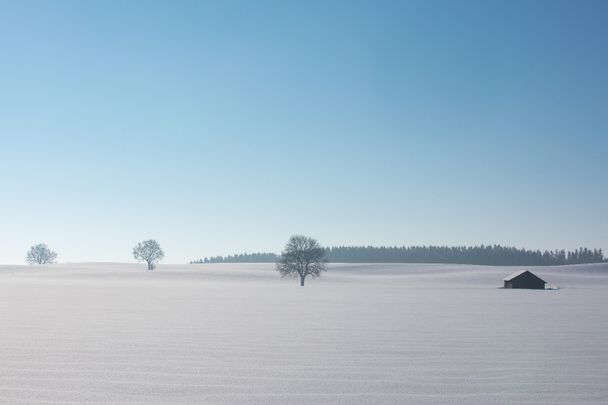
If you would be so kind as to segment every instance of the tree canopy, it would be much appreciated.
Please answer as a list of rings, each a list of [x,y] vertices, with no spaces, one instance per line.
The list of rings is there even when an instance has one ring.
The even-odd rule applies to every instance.
[[[304,286],[306,276],[317,277],[321,274],[321,272],[326,270],[325,250],[315,239],[301,235],[293,235],[288,241],[276,265],[276,269],[280,273],[282,277],[300,277],[300,285]]]
[[[161,248],[158,242],[152,239],[138,243],[134,248],[133,251],[134,258],[138,261],[142,261],[146,262],[148,266],[148,270],[153,270],[155,267],[158,261],[164,258],[164,253]]]
[[[31,247],[27,253],[26,258],[26,262],[31,265],[34,264],[47,264],[54,263],[57,257],[57,253],[48,248],[47,244],[41,243]]]

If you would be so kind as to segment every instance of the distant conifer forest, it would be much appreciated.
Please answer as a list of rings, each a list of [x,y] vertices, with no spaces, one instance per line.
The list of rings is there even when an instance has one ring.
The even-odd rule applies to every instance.
[[[329,262],[340,263],[437,263],[509,266],[524,265],[535,266],[598,263],[607,261],[601,249],[580,248],[573,251],[558,250],[550,251],[531,250],[497,245],[483,245],[474,247],[458,246],[454,247],[442,246],[417,246],[401,247],[343,246],[326,248],[326,258]],[[191,264],[206,263],[267,263],[276,262],[279,256],[274,253],[244,253],[235,255],[208,257],[190,262]]]

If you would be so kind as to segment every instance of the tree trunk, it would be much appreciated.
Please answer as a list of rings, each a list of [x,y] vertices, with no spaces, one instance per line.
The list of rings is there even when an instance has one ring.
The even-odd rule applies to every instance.
[[[303,275],[300,275],[300,286],[304,287],[302,286],[304,286],[305,278],[307,276]]]
[[[151,262],[148,262],[148,271],[151,270],[152,270],[152,266]]]

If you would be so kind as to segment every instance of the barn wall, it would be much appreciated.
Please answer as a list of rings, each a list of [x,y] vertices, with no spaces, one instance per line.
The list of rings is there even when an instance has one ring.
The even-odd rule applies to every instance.
[[[525,273],[521,275],[508,282],[505,282],[505,288],[515,288],[536,289],[544,289],[546,284],[533,275],[529,273]]]

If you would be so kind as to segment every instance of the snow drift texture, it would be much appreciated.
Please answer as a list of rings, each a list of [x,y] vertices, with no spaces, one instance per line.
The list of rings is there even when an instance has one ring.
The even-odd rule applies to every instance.
[[[604,404],[608,402],[608,265],[591,265],[533,269],[540,277],[561,287],[559,291],[499,290],[504,277],[518,268],[447,265],[331,265],[328,272],[302,289],[296,280],[280,278],[271,265],[209,265],[161,266],[149,273],[143,265],[77,264],[36,267],[0,265],[0,403],[123,404],[483,404]]]

